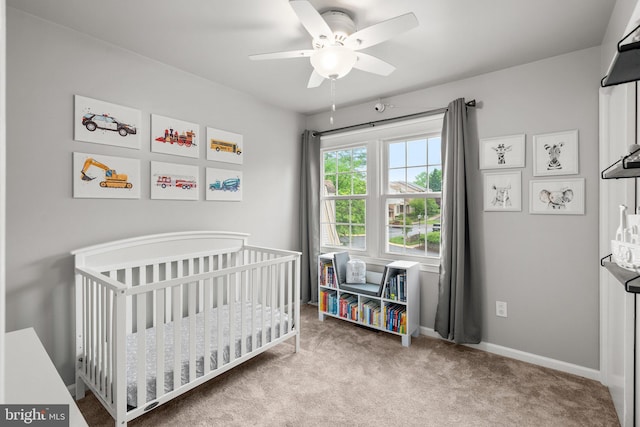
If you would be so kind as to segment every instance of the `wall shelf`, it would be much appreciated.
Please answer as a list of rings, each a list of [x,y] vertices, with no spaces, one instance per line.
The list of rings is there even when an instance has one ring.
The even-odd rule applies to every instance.
[[[618,43],[616,55],[607,75],[601,81],[601,86],[606,87],[640,80],[640,41],[636,40],[626,43],[634,34],[636,34],[640,26],[635,28]]]
[[[635,177],[640,177],[640,149],[637,149],[621,158],[621,159],[611,165],[601,172],[602,179],[637,178]]]
[[[640,274],[621,267],[611,260],[611,254],[601,259],[601,265],[607,269],[624,287],[626,292],[633,293],[640,293]],[[605,260],[609,259],[609,261]]]

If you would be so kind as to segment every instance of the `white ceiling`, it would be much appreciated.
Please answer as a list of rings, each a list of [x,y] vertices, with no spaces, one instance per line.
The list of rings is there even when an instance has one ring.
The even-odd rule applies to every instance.
[[[330,103],[330,88],[327,81],[314,90],[305,88],[312,68],[307,58],[266,61],[252,61],[247,58],[251,54],[311,48],[311,39],[286,0],[7,0],[7,5],[87,34],[224,85],[243,91],[274,105],[305,114],[327,110]],[[387,78],[355,70],[336,82],[336,100],[339,105],[355,104],[461,79],[601,44],[616,0],[309,0],[320,11],[335,8],[348,11],[360,29],[407,12],[414,12],[419,22],[419,26],[391,40],[363,50],[396,66],[396,70]]]

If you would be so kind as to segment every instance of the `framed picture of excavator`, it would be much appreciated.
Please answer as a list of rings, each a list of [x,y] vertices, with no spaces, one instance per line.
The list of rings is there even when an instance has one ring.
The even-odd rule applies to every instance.
[[[153,114],[151,116],[151,150],[152,152],[169,154],[194,158],[198,158],[200,145],[198,139],[200,133],[198,124],[188,122]]]
[[[74,139],[78,141],[95,143],[135,149],[141,149],[139,128],[141,121],[141,114],[140,110],[135,109],[81,96],[75,94],[74,101]]]
[[[117,198],[140,199],[140,161],[135,159],[74,152],[73,157],[73,198]]]

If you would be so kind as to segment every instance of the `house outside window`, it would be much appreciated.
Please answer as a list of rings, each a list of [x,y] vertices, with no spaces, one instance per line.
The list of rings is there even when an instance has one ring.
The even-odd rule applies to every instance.
[[[321,172],[321,250],[325,252],[347,250],[353,255],[371,262],[379,261],[382,265],[390,259],[405,259],[418,261],[424,264],[438,265],[440,253],[440,227],[442,176],[441,146],[442,115],[438,115],[380,127],[375,129],[323,136],[321,142],[322,159]]]

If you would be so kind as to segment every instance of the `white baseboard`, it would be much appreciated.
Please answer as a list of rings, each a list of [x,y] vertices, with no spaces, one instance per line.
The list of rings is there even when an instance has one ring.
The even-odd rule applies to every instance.
[[[526,362],[540,366],[579,376],[601,382],[601,374],[599,370],[592,369],[577,365],[526,352],[490,343],[482,342],[478,344],[463,344],[466,346],[502,356]],[[420,326],[420,330],[421,334],[433,338],[443,339],[439,334],[432,329]]]

